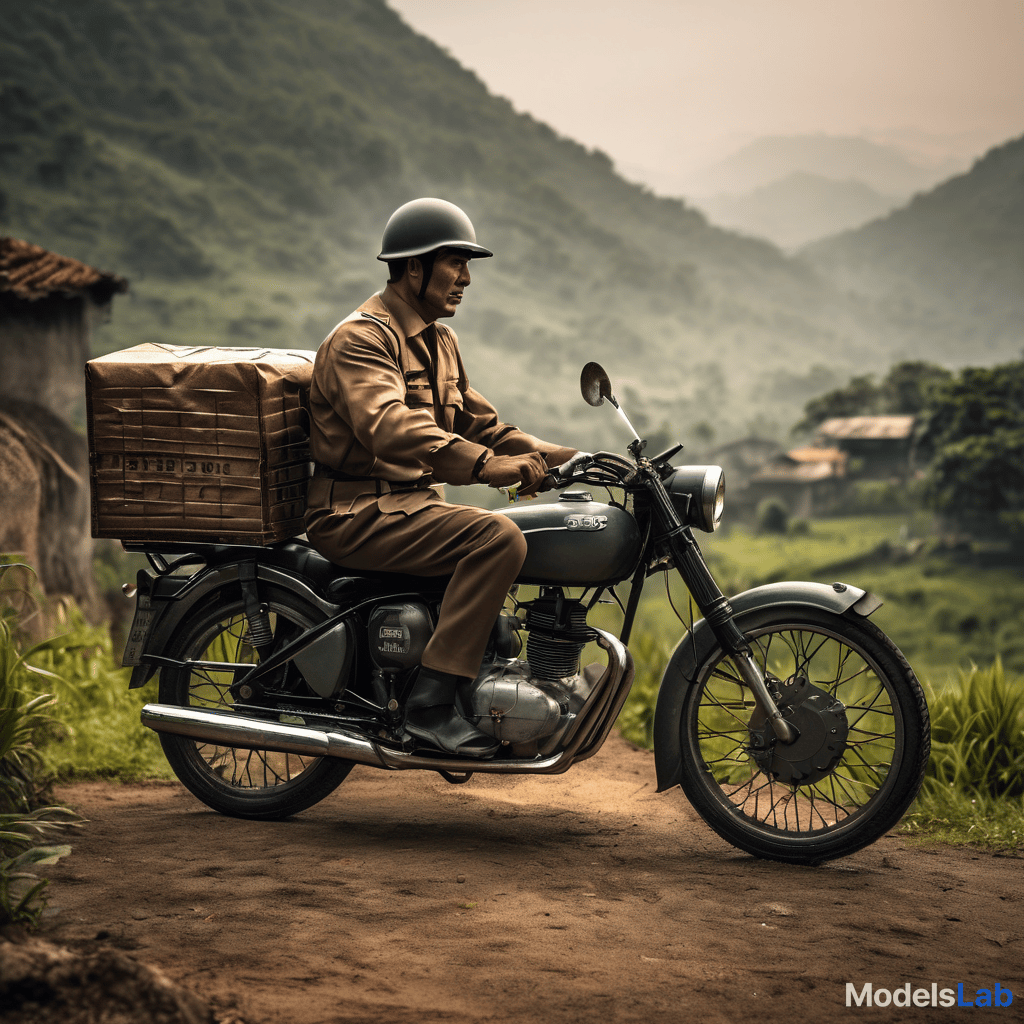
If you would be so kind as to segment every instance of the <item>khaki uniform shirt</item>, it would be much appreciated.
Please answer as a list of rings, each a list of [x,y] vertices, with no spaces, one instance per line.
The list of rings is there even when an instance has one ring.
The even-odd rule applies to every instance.
[[[537,452],[547,455],[566,451],[499,421],[495,408],[470,386],[453,330],[442,324],[426,325],[416,312],[389,286],[358,308],[380,322],[355,314],[338,325],[317,351],[310,393],[310,440],[312,457],[319,463],[356,479],[334,482],[332,488],[320,488],[315,478],[310,489],[310,505],[333,505],[335,513],[353,515],[378,498],[381,512],[410,511],[438,497],[431,485],[446,483],[461,485],[473,482],[473,469],[484,452],[507,455]],[[436,343],[436,360],[430,356]]]

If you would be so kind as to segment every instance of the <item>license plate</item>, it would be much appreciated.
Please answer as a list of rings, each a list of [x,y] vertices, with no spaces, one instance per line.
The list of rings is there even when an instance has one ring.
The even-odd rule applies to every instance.
[[[128,635],[122,660],[122,665],[127,667],[139,665],[148,635],[155,617],[155,611],[152,607],[150,596],[140,592],[137,597],[137,605],[131,628]]]

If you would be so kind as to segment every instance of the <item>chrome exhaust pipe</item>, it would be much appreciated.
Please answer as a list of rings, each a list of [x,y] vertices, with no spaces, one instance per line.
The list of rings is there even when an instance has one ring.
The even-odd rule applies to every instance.
[[[311,756],[331,756],[381,768],[386,767],[376,744],[356,734],[334,728],[325,729],[246,717],[228,712],[203,710],[172,705],[146,704],[141,711],[141,723],[157,732],[186,736],[204,742],[246,749],[258,749]]]

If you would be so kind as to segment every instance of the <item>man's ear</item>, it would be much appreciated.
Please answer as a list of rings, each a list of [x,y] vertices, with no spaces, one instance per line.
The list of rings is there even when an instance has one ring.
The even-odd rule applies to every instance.
[[[406,268],[406,275],[410,280],[414,280],[418,283],[422,280],[423,272],[423,267],[421,261],[415,257],[409,257]]]

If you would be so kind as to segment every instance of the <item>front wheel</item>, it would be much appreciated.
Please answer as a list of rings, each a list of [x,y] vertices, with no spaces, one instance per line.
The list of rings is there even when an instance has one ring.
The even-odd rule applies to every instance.
[[[791,745],[778,741],[726,653],[716,647],[701,661],[685,699],[682,718],[682,787],[696,810],[719,835],[737,847],[757,856],[796,863],[815,863],[850,854],[876,840],[900,820],[920,788],[930,749],[928,710],[921,687],[905,658],[880,629],[868,621],[803,607],[764,609],[747,614],[738,622],[770,687],[780,693],[779,708],[801,733]]]
[[[223,814],[251,819],[278,820],[303,810],[329,795],[346,777],[354,765],[346,760],[223,746],[163,732],[159,738],[171,768],[182,783],[201,801]],[[250,643],[249,628],[241,595],[231,601],[216,593],[183,622],[168,654],[176,659],[256,664],[260,659],[259,651]],[[194,668],[162,670],[158,699],[164,704],[205,709],[240,711],[229,689],[234,680],[233,673]],[[269,588],[265,596],[274,643],[264,649],[268,654],[323,619],[323,614],[286,591]],[[304,689],[305,685],[298,679],[292,684]]]

